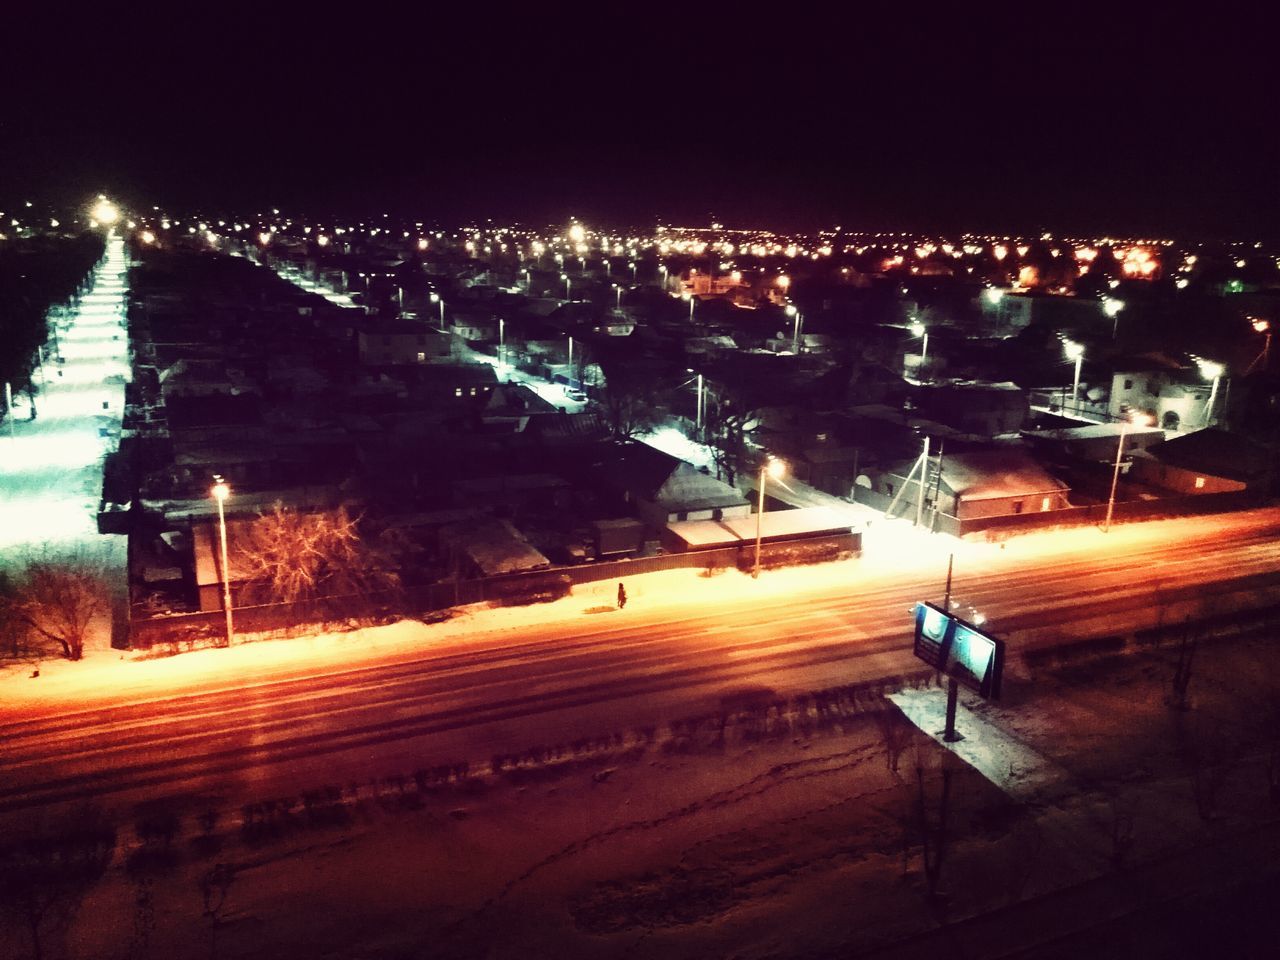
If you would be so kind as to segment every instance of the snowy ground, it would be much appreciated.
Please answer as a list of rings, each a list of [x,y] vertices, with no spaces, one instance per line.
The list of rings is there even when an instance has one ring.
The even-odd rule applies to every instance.
[[[0,563],[47,544],[57,548],[81,546],[106,552],[115,563],[123,562],[123,538],[99,536],[95,520],[102,487],[102,458],[118,441],[124,401],[124,384],[129,376],[127,331],[125,327],[128,262],[122,238],[111,236],[104,259],[94,270],[91,288],[67,319],[54,321],[62,364],[49,355],[43,366],[43,382],[36,398],[36,420],[30,420],[25,396],[18,409],[12,438],[9,423],[0,424]]]
[[[176,957],[564,957],[707,958],[1004,956],[1057,957],[1271,956],[1257,947],[1270,921],[1249,893],[1280,856],[1280,819],[1269,795],[1266,759],[1276,733],[1249,721],[1280,693],[1280,663],[1268,638],[1244,637],[1218,644],[1198,662],[1186,711],[1166,705],[1176,649],[1045,670],[1017,682],[999,707],[982,707],[980,719],[1057,771],[1034,795],[1010,796],[891,712],[798,717],[755,726],[695,730],[617,749],[602,745],[491,777],[423,786],[364,783],[330,808],[254,813],[247,829],[238,813],[214,823],[203,841],[187,835],[126,871],[124,852],[67,927],[51,941],[72,958]],[[213,944],[197,881],[220,861],[235,868]],[[135,851],[135,832],[126,824],[121,837]]]

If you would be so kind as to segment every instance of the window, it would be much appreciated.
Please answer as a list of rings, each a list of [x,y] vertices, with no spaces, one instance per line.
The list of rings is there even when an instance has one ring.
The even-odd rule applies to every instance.
[[[418,351],[417,358],[418,362],[425,362],[426,358],[425,352]]]
[[[476,396],[477,391],[475,387],[471,387],[469,392],[472,397]]]
[[[1195,480],[1194,485],[1196,489],[1204,489],[1206,482],[1206,477],[1196,477]]]
[[[1047,496],[1042,499],[1041,512],[1050,511],[1052,504],[1052,497]]]
[[[1125,378],[1123,384],[1123,389],[1127,391],[1133,388],[1133,380],[1129,378]]]
[[[462,397],[463,391],[461,387],[457,387],[455,390],[455,397]]]
[[[1012,512],[1015,514],[1019,514],[1023,511],[1024,503],[1021,501],[1017,501],[1012,504]]]

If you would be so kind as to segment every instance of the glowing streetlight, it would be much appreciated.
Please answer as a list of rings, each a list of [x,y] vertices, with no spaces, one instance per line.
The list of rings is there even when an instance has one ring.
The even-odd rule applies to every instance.
[[[100,195],[91,212],[92,216],[98,223],[109,227],[118,222],[120,216],[118,207],[104,196]]]
[[[611,263],[609,259],[603,259],[602,262],[606,272],[606,276],[611,275]]]
[[[615,292],[615,310],[620,313],[621,306],[620,308],[622,289],[620,285],[615,282],[612,286]]]
[[[801,320],[801,314],[797,307],[792,304],[788,304],[785,309],[786,315],[793,318],[793,353],[799,354],[799,339]]]
[[[782,290],[784,294],[788,291],[791,284],[791,278],[784,274],[778,277],[776,282],[778,287]]]
[[[139,238],[143,244],[150,245],[155,243],[156,237],[154,233],[150,230],[146,230],[141,233]]]
[[[1118,331],[1118,315],[1125,307],[1125,303],[1118,299],[1110,297],[1104,297],[1102,301],[1102,309],[1105,315],[1113,319],[1113,339],[1115,339]]]
[[[214,475],[215,482],[211,490],[211,494],[217,503],[220,534],[222,580],[223,580],[227,646],[231,646],[233,642],[232,606],[229,579],[230,574],[228,560],[227,538],[224,509],[224,504],[230,495],[230,487],[220,476]]]
[[[581,224],[575,222],[570,227],[568,233],[569,238],[573,243],[578,244],[585,241],[585,230]]]
[[[659,272],[661,276],[661,284],[663,289],[665,290],[667,285],[667,279],[668,269],[665,264],[659,264]]]
[[[922,339],[922,344],[920,366],[920,370],[922,375],[927,358],[928,336],[927,328],[921,323],[916,321],[911,324],[910,329],[913,336],[918,337]]]
[[[1209,426],[1213,422],[1212,418],[1213,410],[1220,379],[1224,371],[1223,365],[1215,362],[1199,359],[1198,364],[1202,376],[1212,381],[1210,394],[1206,406],[1204,425]]]
[[[1063,343],[1065,355],[1074,362],[1074,371],[1073,384],[1071,396],[1074,405],[1078,411],[1078,393],[1084,349],[1082,344],[1067,340]]]
[[[636,277],[637,264],[634,259],[629,262],[629,265],[631,272],[633,284]]]
[[[1262,351],[1254,360],[1246,371],[1247,375],[1260,363],[1264,371],[1269,367],[1269,350],[1271,338],[1270,322],[1263,318],[1250,318],[1252,329],[1257,333],[1264,334],[1264,343]]]
[[[1002,300],[1005,294],[1004,289],[992,287],[985,290],[983,294],[988,303],[994,306],[999,304]]]
[[[567,273],[562,273],[561,278],[565,284],[565,299],[566,301],[570,299],[571,284],[571,280]]]
[[[761,467],[759,481],[759,492],[754,566],[752,575],[753,579],[757,579],[760,571],[760,565],[762,534],[762,518],[764,510],[766,482],[768,477],[779,479],[785,474],[786,468],[783,461],[770,457]]]
[[[437,292],[430,293],[430,301],[439,305],[439,329],[443,332],[445,328],[444,317],[444,309],[445,305],[443,300]]]
[[[681,295],[689,304],[689,321],[692,323],[694,316],[695,299],[691,293],[687,291]]]
[[[1116,457],[1114,465],[1113,476],[1104,524],[1103,532],[1108,532],[1111,524],[1120,468],[1122,460],[1124,441],[1128,427],[1133,423],[1140,425],[1150,425],[1151,419],[1145,416],[1138,416],[1125,419],[1121,423],[1121,429],[1118,441]]]

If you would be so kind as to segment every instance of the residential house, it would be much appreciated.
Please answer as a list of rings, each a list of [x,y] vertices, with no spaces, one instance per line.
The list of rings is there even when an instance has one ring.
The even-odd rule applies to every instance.
[[[1184,494],[1222,493],[1249,490],[1269,490],[1275,481],[1276,453],[1240,435],[1219,428],[1209,428],[1177,437],[1136,452],[1128,474],[1132,480]]]
[[[357,332],[358,357],[362,364],[376,366],[423,364],[449,357],[452,352],[453,341],[451,337],[422,322],[398,320],[365,323]]]
[[[1013,447],[931,457],[924,483],[925,493],[924,508],[964,520],[976,518],[1058,510],[1068,507],[1069,487],[1052,475],[1025,451]],[[911,475],[917,460],[897,464],[879,475],[874,490],[883,497],[896,501],[893,515],[898,516],[915,511],[921,487],[919,470]]]
[[[661,530],[670,522],[698,519],[729,519],[748,516],[751,510],[749,502],[738,490],[697,469],[691,464],[642,443],[631,442],[607,448],[607,456],[596,465],[595,472],[614,493],[618,494],[653,528]]]

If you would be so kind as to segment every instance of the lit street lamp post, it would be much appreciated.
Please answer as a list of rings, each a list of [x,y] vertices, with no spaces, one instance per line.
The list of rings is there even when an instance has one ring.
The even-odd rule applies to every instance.
[[[571,284],[571,280],[567,273],[562,273],[561,278],[565,283],[565,299],[567,302],[570,298]]]
[[[1122,461],[1124,441],[1129,426],[1132,421],[1128,419],[1121,421],[1121,429],[1118,441],[1112,481],[1104,523],[1103,531],[1108,533],[1111,523],[1118,484],[1118,478]],[[1149,424],[1149,420],[1143,418],[1140,422],[1144,424]]]
[[[231,595],[230,591],[227,540],[224,505],[230,494],[229,485],[219,476],[215,475],[215,483],[210,491],[217,503],[220,534],[222,581],[223,580],[227,646],[231,646],[233,642],[233,628]]]
[[[792,317],[794,322],[793,327],[793,353],[799,354],[799,340],[801,320],[801,315],[799,310],[792,304],[788,304],[785,311],[787,315]]]
[[[1205,428],[1213,424],[1213,410],[1220,379],[1224,369],[1222,365],[1215,362],[1201,360],[1199,366],[1202,376],[1212,380],[1211,390],[1206,406],[1204,422]]]
[[[430,293],[431,302],[439,304],[439,327],[442,332],[445,328],[444,319],[444,302],[438,293]]]
[[[1078,413],[1078,393],[1084,349],[1083,345],[1070,341],[1064,341],[1064,349],[1068,358],[1074,360],[1074,373],[1071,397],[1074,410]]]
[[[692,322],[694,318],[694,313],[695,299],[691,293],[686,292],[683,296],[689,302],[689,321]]]
[[[621,304],[622,289],[620,285],[615,283],[613,286],[616,301],[615,306],[615,311],[620,312]]]
[[[1265,372],[1269,365],[1269,350],[1271,339],[1270,321],[1262,318],[1251,318],[1251,325],[1253,330],[1264,335],[1264,344],[1261,353],[1255,358],[1247,369],[1246,374],[1251,373],[1259,364]]]
[[[919,374],[919,378],[923,380],[923,375],[927,359],[928,337],[928,332],[926,327],[921,323],[917,321],[911,324],[911,331],[913,335],[922,339],[921,356]]]
[[[753,579],[757,579],[760,571],[760,566],[762,535],[762,518],[764,510],[766,482],[768,477],[780,478],[785,472],[785,462],[770,457],[761,467],[759,481],[759,493],[754,565],[752,574]]]

